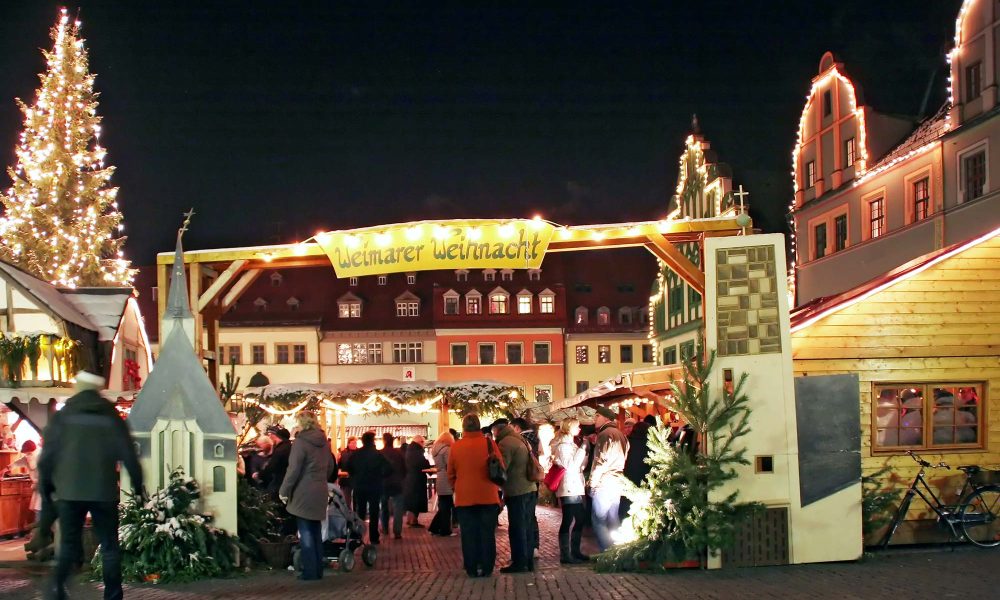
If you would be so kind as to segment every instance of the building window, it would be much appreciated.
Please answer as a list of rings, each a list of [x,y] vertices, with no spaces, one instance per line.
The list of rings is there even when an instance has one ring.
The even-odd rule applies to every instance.
[[[549,403],[552,399],[552,386],[548,385],[536,385],[534,388],[534,401],[537,403]]]
[[[278,272],[273,272],[270,277],[270,282],[272,287],[277,287],[281,285],[283,280],[282,275]]]
[[[576,389],[576,393],[579,394],[586,391],[589,387],[589,381],[576,381],[575,385]]]
[[[483,271],[484,281],[490,282],[495,281],[495,277],[496,271],[493,269],[487,269]]]
[[[633,323],[633,309],[629,307],[621,307],[618,312],[618,320],[620,324],[625,325],[629,325]]]
[[[292,359],[294,364],[306,364],[306,345],[302,344],[294,344],[292,350],[293,350]]]
[[[677,364],[677,346],[671,346],[663,350],[663,365],[670,365]]]
[[[585,307],[578,307],[574,313],[574,323],[578,325],[584,325],[588,324],[589,318],[589,310]]]
[[[467,314],[474,315],[481,314],[481,297],[478,295],[467,295],[466,300],[466,310]]]
[[[540,313],[545,314],[554,314],[554,295],[548,294],[539,294],[540,308]]]
[[[806,164],[805,180],[806,184],[806,189],[811,188],[815,185],[816,179],[816,174],[815,161],[811,161]]]
[[[597,326],[606,326],[610,325],[610,310],[606,307],[601,306],[597,311]]]
[[[495,347],[495,343],[478,343],[479,365],[489,365],[496,364]]]
[[[962,156],[962,170],[963,192],[962,197],[963,201],[969,201],[983,196],[985,192],[987,176],[986,169],[986,150],[984,148],[975,152]]]
[[[361,318],[361,302],[343,302],[338,304],[339,314],[339,318]]]
[[[415,285],[416,275],[412,273],[410,273],[406,275],[407,279],[407,284],[410,285]]]
[[[814,227],[814,258],[817,259],[822,258],[826,253],[827,237],[826,224],[822,223]]]
[[[213,492],[226,492],[226,477],[225,468],[221,466],[213,466]]]
[[[837,216],[834,220],[835,238],[835,251],[840,251],[845,249],[847,244],[847,214]]]
[[[506,360],[507,364],[523,364],[523,347],[521,343],[506,343]]]
[[[242,346],[240,345],[230,345],[226,346],[222,346],[222,357],[225,364],[242,364],[241,350]]]
[[[877,198],[868,203],[869,219],[869,231],[871,239],[881,236],[885,231],[884,198]]]
[[[913,183],[913,217],[914,221],[925,219],[928,215],[929,201],[929,178],[925,177]]]
[[[266,312],[268,306],[268,302],[264,299],[259,297],[255,299],[253,304],[256,312]]]
[[[694,358],[696,353],[696,348],[694,339],[686,342],[681,343],[679,347],[679,356],[681,361],[687,361]]]
[[[501,281],[512,281],[513,277],[513,270],[509,269],[505,269],[501,271]]]
[[[550,363],[550,344],[547,342],[534,342],[533,346],[534,360],[535,364],[546,364]]]
[[[603,364],[607,364],[611,362],[611,345],[598,345],[598,362]]]
[[[967,102],[980,97],[982,88],[982,62],[977,62],[965,68],[965,101]]]
[[[373,362],[370,355],[369,350],[371,344],[361,343],[339,343],[337,346],[337,360],[338,364],[368,364]],[[378,350],[379,358],[377,362],[381,362],[381,348],[379,344]]]
[[[385,275],[379,275],[377,279],[377,283],[379,286],[383,286],[387,285],[387,276]]]
[[[845,167],[853,166],[856,161],[856,141],[853,136],[845,141]]]
[[[586,345],[577,345],[575,349],[575,362],[578,364],[585,364],[589,362],[589,347]]]
[[[680,284],[676,284],[668,291],[668,311],[671,316],[682,313],[684,306],[684,301],[683,288]]]
[[[422,342],[409,342],[407,343],[393,343],[393,355],[394,363],[423,363],[422,350]]]
[[[907,384],[882,384],[876,385],[873,392],[874,404],[874,416],[873,447],[877,450],[891,450],[917,448],[977,447],[983,444],[982,383],[933,383]]]
[[[642,362],[647,363],[654,363],[653,345],[651,344],[642,344]]]
[[[291,311],[295,311],[299,310],[301,303],[296,297],[291,297],[286,300],[286,304]]]
[[[253,344],[255,345],[251,345],[251,356],[253,364],[266,364],[265,351],[265,346],[263,345]]]
[[[540,269],[528,269],[528,275],[529,281],[540,281],[541,271]]]
[[[828,89],[824,91],[822,96],[823,114],[824,118],[832,115],[832,91]]]
[[[459,315],[459,299],[457,295],[455,296],[446,296],[444,299],[444,313],[447,315]]]
[[[412,317],[419,316],[419,302],[411,301],[404,302],[396,302],[397,317]]]
[[[358,277],[350,277],[349,280],[349,286],[356,287],[358,284]]]
[[[461,344],[451,344],[450,348],[451,354],[451,365],[464,365],[468,364],[468,345],[463,343]]]
[[[468,279],[468,275],[469,271],[464,269],[460,269],[455,271],[456,275],[456,281],[462,282],[466,282]]]
[[[620,346],[620,362],[625,363],[633,363],[633,346],[630,344],[624,344]]]
[[[290,352],[290,348],[288,344],[278,344],[275,346],[276,358],[276,364],[289,364]]]
[[[382,344],[379,342],[367,343],[367,353],[368,363],[373,364],[382,364]]]
[[[518,305],[518,314],[530,314],[532,311],[532,299],[531,295],[518,295],[517,299]]]
[[[501,293],[495,293],[490,296],[490,314],[508,314],[509,310],[508,303],[508,295]]]

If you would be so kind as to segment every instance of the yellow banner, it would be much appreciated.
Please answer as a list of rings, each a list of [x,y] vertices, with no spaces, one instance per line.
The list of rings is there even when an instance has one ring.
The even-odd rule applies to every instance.
[[[431,270],[502,268],[520,269],[539,268],[554,230],[553,224],[540,220],[451,220],[447,221],[426,221],[420,223],[317,234],[315,238],[332,263],[338,278]]]

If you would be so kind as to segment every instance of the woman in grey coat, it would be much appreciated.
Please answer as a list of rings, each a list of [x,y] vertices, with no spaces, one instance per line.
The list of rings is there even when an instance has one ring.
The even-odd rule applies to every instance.
[[[451,447],[455,440],[450,431],[445,431],[439,437],[431,449],[431,453],[437,473],[436,484],[436,492],[438,500],[438,510],[428,529],[432,535],[447,537],[452,535],[453,490],[447,476],[447,467]]]
[[[334,462],[329,443],[323,431],[319,428],[314,414],[303,411],[297,416],[298,432],[291,450],[288,469],[279,491],[279,497],[287,506],[288,513],[296,517],[300,540],[302,571],[299,579],[306,580],[320,579],[322,575],[322,552],[321,523],[327,516],[328,490],[327,483],[334,470]]]

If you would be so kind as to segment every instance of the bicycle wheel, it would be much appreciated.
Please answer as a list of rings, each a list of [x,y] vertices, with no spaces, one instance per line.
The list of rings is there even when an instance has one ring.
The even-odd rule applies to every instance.
[[[879,546],[883,549],[887,548],[895,532],[900,524],[904,519],[914,495],[911,491],[905,495],[898,508],[889,527],[886,532]]]
[[[966,539],[973,544],[983,547],[994,547],[1000,544],[1000,486],[986,486],[975,490],[966,497],[959,510],[959,519]]]

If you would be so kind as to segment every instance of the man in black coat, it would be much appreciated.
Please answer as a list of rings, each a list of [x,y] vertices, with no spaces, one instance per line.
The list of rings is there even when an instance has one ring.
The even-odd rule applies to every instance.
[[[362,447],[351,456],[349,462],[343,467],[350,475],[354,488],[356,505],[355,510],[361,515],[362,511],[368,516],[369,526],[369,542],[374,545],[379,544],[379,526],[380,502],[384,487],[383,480],[391,471],[388,461],[375,447],[375,431],[369,431],[362,435]]]
[[[273,448],[265,466],[260,471],[258,477],[263,483],[268,494],[276,501],[278,500],[278,492],[288,468],[288,464],[291,450],[290,433],[283,427],[275,425],[268,428],[267,433],[273,443]]]
[[[66,598],[65,583],[82,554],[82,528],[89,512],[101,547],[105,600],[117,600],[123,597],[118,530],[119,477],[118,463],[124,464],[136,496],[143,494],[143,474],[128,427],[113,405],[97,392],[104,386],[104,378],[85,372],[76,374],[77,393],[68,400],[61,411],[54,413],[43,435],[44,444],[39,463],[39,488],[46,504],[52,504],[54,498],[60,524],[60,551],[51,592],[55,598]]]
[[[390,466],[390,473],[384,478],[380,520],[382,531],[387,534],[389,530],[389,518],[391,513],[393,522],[392,527],[394,539],[401,539],[402,535],[403,518],[405,510],[403,482],[406,474],[406,467],[404,454],[401,450],[393,446],[394,436],[386,431],[383,435],[384,446],[381,452],[386,459]]]

